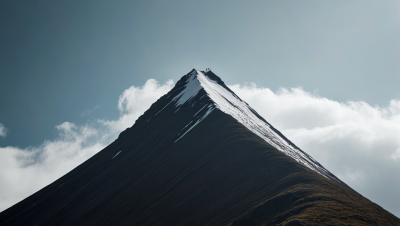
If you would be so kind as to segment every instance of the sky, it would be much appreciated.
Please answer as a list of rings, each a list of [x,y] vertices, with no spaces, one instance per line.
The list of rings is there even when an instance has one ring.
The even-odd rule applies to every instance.
[[[0,211],[23,199],[66,173],[113,141],[122,130],[133,125],[136,119],[156,100],[171,89],[177,80],[194,68],[202,70],[208,67],[267,120],[298,146],[362,195],[400,217],[400,148],[400,15],[400,1],[383,1],[365,0],[343,1],[227,1],[118,1],[86,0],[54,1],[47,0],[31,1],[0,1]]]

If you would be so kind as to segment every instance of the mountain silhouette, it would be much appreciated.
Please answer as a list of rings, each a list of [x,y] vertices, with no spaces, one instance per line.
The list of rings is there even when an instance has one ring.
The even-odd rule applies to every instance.
[[[161,225],[248,225],[400,225],[400,219],[356,192],[290,141],[226,86],[220,78],[211,71],[198,71],[194,69],[179,80],[173,89],[159,99],[129,128],[122,132],[116,140],[91,158],[51,184],[6,210],[0,213],[0,225]]]

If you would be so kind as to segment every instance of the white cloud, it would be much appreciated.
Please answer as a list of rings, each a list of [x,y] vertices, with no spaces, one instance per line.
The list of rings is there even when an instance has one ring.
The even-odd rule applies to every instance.
[[[325,167],[358,192],[400,217],[400,192],[400,160],[400,100],[391,100],[386,108],[374,107],[362,101],[342,103],[324,98],[305,91],[300,88],[282,89],[275,93],[267,88],[261,88],[253,84],[243,86],[237,85],[229,86],[233,91],[251,106],[270,123],[291,140],[304,151],[312,156]]]
[[[56,127],[60,134],[58,139],[51,141],[45,141],[40,147],[32,147],[25,149],[21,149],[14,147],[10,147],[0,148],[0,210],[4,209],[26,197],[58,178],[86,160],[104,147],[104,143],[99,140],[92,143],[87,142],[95,136],[97,131],[89,126],[78,127],[72,123],[66,122]]]
[[[160,86],[158,82],[153,79],[149,79],[142,88],[132,86],[121,94],[118,101],[118,108],[120,112],[120,116],[119,120],[115,121],[102,121],[103,124],[109,126],[110,129],[115,132],[119,132],[124,130],[128,127],[131,127],[139,116],[140,116],[157,100],[163,95],[173,88],[174,84],[172,80],[168,80],[165,84]]]
[[[118,134],[125,129],[132,126],[137,118],[146,110],[160,97],[169,91],[173,86],[171,79],[162,85],[158,84],[156,80],[150,79],[141,87],[131,87],[123,92],[118,101],[118,107],[121,114],[119,119],[114,121],[99,121],[94,124],[79,126],[69,122],[65,122],[60,125],[56,126],[60,136],[56,140],[46,141],[38,147],[30,147],[25,149],[21,149],[16,147],[0,147],[0,211],[9,207],[47,185],[68,172],[101,150],[107,145],[117,138]]]
[[[245,86],[235,85],[229,86],[235,93],[248,103],[262,116],[290,139],[298,146],[311,155],[329,170],[360,193],[400,217],[400,192],[400,141],[400,100],[392,100],[386,108],[373,107],[364,102],[355,102],[341,103],[321,97],[298,88],[288,90],[284,89],[274,92],[267,88],[261,88],[253,84]],[[172,88],[174,82],[168,81],[163,85],[158,84],[156,80],[150,79],[141,87],[131,87],[123,92],[118,100],[119,119],[114,121],[102,121],[89,125],[79,126],[66,122],[56,127],[60,135],[58,139],[51,141],[45,141],[41,146],[24,149],[13,147],[0,148],[0,211],[12,205],[50,183],[75,167],[96,153],[116,138],[121,131],[133,125],[136,119],[141,115],[160,97]]]
[[[7,128],[5,127],[4,126],[1,122],[0,124],[0,137],[5,137],[7,133]]]

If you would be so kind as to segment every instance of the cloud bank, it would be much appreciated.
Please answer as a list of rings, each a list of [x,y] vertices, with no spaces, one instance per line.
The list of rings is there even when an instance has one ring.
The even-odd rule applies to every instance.
[[[258,87],[254,84],[248,85],[233,85],[229,87],[268,121],[303,150],[312,156],[325,167],[361,194],[380,205],[394,214],[400,217],[400,192],[400,175],[396,172],[400,172],[400,100],[391,100],[388,106],[383,108],[371,106],[363,101],[342,103],[324,98],[298,88],[284,89],[274,92],[267,88]],[[155,79],[150,79],[141,87],[133,86],[123,92],[118,101],[120,116],[117,120],[100,120],[94,123],[81,126],[68,122],[56,126],[59,133],[59,138],[52,141],[45,141],[41,146],[24,149],[13,147],[0,148],[0,211],[7,208],[55,180],[92,156],[114,140],[120,132],[133,125],[136,119],[141,115],[159,98],[173,87],[172,80],[160,85]]]
[[[309,154],[330,171],[362,195],[398,216],[400,216],[400,163],[400,100],[391,100],[387,107],[374,107],[362,101],[342,103],[324,98],[305,91],[300,88],[282,89],[274,93],[271,89],[258,87],[254,84],[242,86],[238,85],[229,86],[233,91],[251,106],[270,123],[279,130],[305,152]]]

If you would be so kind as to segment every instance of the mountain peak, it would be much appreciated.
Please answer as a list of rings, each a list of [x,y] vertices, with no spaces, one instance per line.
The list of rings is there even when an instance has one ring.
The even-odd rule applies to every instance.
[[[175,86],[183,90],[176,96],[179,100],[177,104],[180,105],[192,98],[202,89],[208,93],[206,94],[214,94],[210,88],[210,87],[217,88],[217,90],[224,91],[222,90],[228,91],[234,95],[238,98],[224,83],[219,77],[210,70],[208,71],[201,71],[193,69],[186,75],[181,78]],[[216,84],[220,86],[217,86],[211,84]]]
[[[213,110],[219,110],[231,116],[248,129],[271,145],[300,163],[306,166],[314,171],[331,180],[348,187],[345,184],[323,167],[309,155],[304,152],[294,144],[270,124],[245,102],[238,97],[233,91],[229,89],[219,77],[211,71],[201,71],[194,69],[181,78],[171,92],[167,94],[170,100],[156,115],[163,111],[167,107],[171,105],[175,107],[174,113],[178,112],[183,107],[193,107],[200,104],[200,110],[195,113],[192,119],[181,131],[178,137],[174,142],[177,142],[208,116]]]
[[[400,220],[351,189],[298,148],[231,91],[220,78],[210,71],[193,70],[178,81],[174,88],[155,102],[131,127],[120,134],[119,138],[82,164],[49,185],[10,208],[0,213],[0,225],[181,225],[327,225],[400,225]]]

